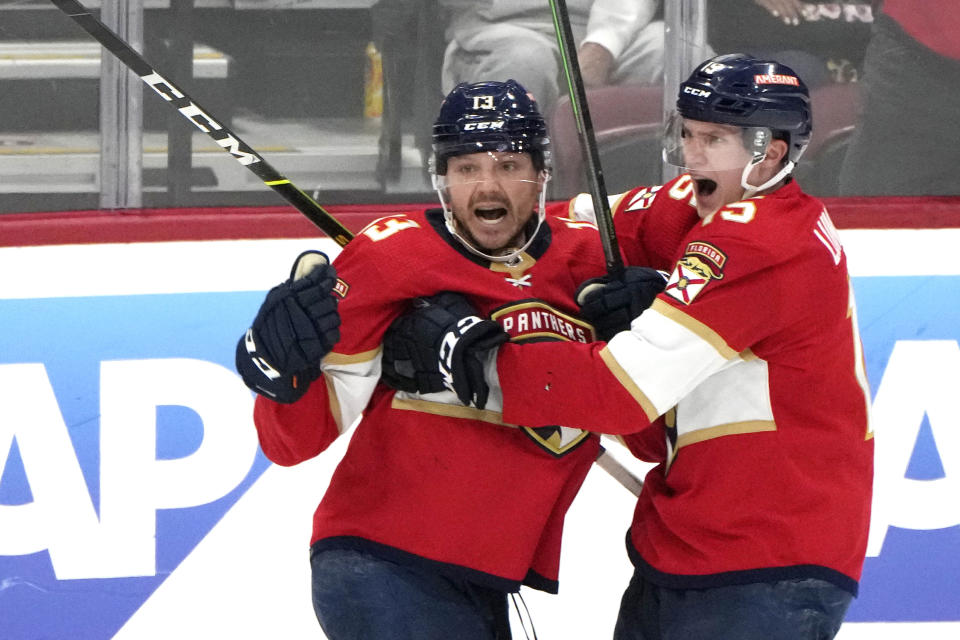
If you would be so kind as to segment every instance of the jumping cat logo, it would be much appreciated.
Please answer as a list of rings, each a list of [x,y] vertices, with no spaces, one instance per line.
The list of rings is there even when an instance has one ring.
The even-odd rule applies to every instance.
[[[684,304],[689,305],[700,292],[708,285],[711,280],[723,278],[723,270],[726,260],[726,255],[715,247],[707,243],[699,242],[692,242],[687,247],[682,258],[677,264],[665,288],[665,293]]]

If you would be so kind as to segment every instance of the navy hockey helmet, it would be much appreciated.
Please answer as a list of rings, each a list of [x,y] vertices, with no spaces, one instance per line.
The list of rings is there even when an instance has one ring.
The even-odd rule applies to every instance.
[[[788,160],[795,164],[803,153],[810,140],[812,129],[812,115],[808,88],[791,68],[775,61],[758,59],[741,52],[717,56],[700,64],[685,82],[681,84],[677,101],[677,111],[682,118],[745,127],[764,127],[770,129],[774,138],[784,139],[788,146]]]
[[[549,140],[545,121],[535,101],[519,83],[511,79],[504,82],[490,81],[474,83],[459,83],[445,98],[433,127],[433,168],[436,175],[446,175],[448,158],[455,156],[485,151],[514,152],[529,152],[537,170],[550,169]]]

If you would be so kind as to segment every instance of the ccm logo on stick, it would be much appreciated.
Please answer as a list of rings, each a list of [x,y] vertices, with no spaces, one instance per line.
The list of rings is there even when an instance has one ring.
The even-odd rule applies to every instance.
[[[240,142],[228,132],[214,119],[158,73],[154,72],[140,78],[159,94],[166,101],[173,102],[177,109],[186,117],[193,122],[198,129],[215,137],[217,144],[225,149],[243,165],[249,165],[260,161],[258,154],[240,149]],[[221,132],[222,136],[212,133]]]

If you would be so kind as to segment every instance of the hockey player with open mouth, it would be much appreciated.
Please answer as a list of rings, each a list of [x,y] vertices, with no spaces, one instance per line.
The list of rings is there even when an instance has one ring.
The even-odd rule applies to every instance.
[[[627,538],[627,551],[636,571],[622,598],[615,640],[817,640],[834,637],[857,590],[866,550],[873,478],[873,442],[868,420],[869,396],[846,257],[825,205],[804,193],[790,174],[810,140],[812,119],[807,88],[793,70],[775,61],[731,53],[704,61],[679,88],[676,112],[665,132],[664,158],[682,168],[682,175],[660,187],[634,189],[614,199],[614,220],[628,264],[643,263],[648,230],[667,220],[687,224],[665,288],[649,308],[625,295],[623,283],[607,277],[586,285],[580,292],[581,314],[599,324],[603,316],[617,319],[603,341],[594,343],[501,344],[467,352],[485,361],[484,377],[459,375],[457,333],[448,334],[435,358],[461,399],[490,395],[508,424],[554,424],[623,436],[637,456],[658,464],[646,476]]]
[[[507,597],[523,585],[553,593],[558,589],[560,545],[564,516],[600,449],[597,434],[556,426],[532,429],[502,422],[498,405],[478,394],[467,408],[448,388],[429,350],[381,349],[384,334],[444,336],[449,329],[461,333],[460,346],[481,350],[508,340],[592,341],[594,327],[575,316],[577,284],[604,273],[604,259],[594,224],[569,218],[565,207],[547,216],[544,190],[551,171],[550,146],[544,119],[523,87],[511,80],[458,85],[444,100],[433,129],[433,174],[442,207],[384,217],[369,224],[341,252],[332,266],[315,251],[299,257],[288,280],[270,291],[246,335],[238,343],[236,365],[245,382],[258,393],[254,416],[262,450],[276,464],[293,465],[318,455],[356,422],[350,444],[315,512],[310,553],[314,609],[329,639],[492,640],[510,637]],[[648,289],[648,303],[665,284],[655,268],[633,268],[635,289]],[[680,234],[672,227],[648,236],[662,246],[678,247]],[[483,376],[480,360],[465,359],[462,375]],[[413,306],[420,310],[413,325],[394,321]],[[381,383],[381,371],[397,390]]]

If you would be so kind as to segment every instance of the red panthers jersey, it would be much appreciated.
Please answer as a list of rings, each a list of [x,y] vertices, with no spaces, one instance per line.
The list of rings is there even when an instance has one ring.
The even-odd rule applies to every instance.
[[[394,391],[378,383],[381,369],[381,340],[390,323],[409,307],[411,299],[450,290],[464,293],[481,314],[497,320],[514,339],[552,339],[587,343],[593,340],[592,328],[575,317],[574,291],[583,280],[603,274],[605,262],[595,226],[570,218],[567,204],[554,206],[530,247],[515,265],[488,262],[467,252],[446,230],[440,210],[382,218],[368,225],[335,259],[342,338],[322,363],[323,374],[297,403],[285,405],[257,396],[254,418],[263,451],[276,464],[291,465],[316,456],[358,419],[348,447],[314,516],[312,543],[321,548],[355,548],[397,561],[419,564],[498,589],[517,590],[522,583],[554,593],[557,589],[560,542],[564,516],[598,452],[598,436],[560,427],[532,430],[504,422],[496,399],[483,411],[464,407],[452,392],[419,395]],[[658,243],[678,242],[665,231]]]
[[[637,455],[660,464],[649,472],[639,498],[629,540],[632,559],[651,581],[668,587],[695,588],[769,580],[812,577],[825,579],[855,594],[866,550],[873,474],[873,445],[868,423],[869,396],[844,250],[824,205],[790,182],[773,193],[734,203],[692,225],[681,244],[666,290],[631,326],[604,345],[502,345],[497,361],[505,420],[527,424],[562,422],[572,427],[623,434]],[[649,196],[643,225],[660,216],[677,219],[693,206],[693,182],[685,174]]]

